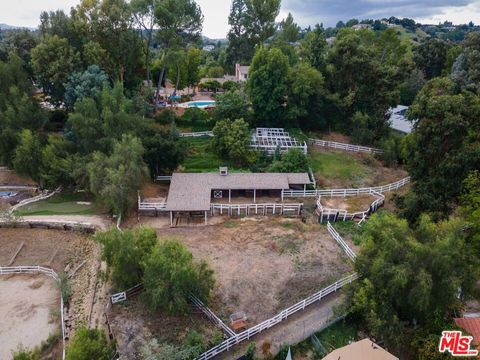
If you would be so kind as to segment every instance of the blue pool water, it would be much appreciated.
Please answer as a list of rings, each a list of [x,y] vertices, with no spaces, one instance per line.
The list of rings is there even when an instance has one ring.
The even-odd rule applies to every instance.
[[[198,107],[200,108],[209,106],[213,106],[215,105],[215,101],[211,101],[205,100],[203,101],[194,101],[186,103],[187,107]]]
[[[5,191],[0,191],[0,198],[4,198],[9,197],[16,195],[16,193]]]

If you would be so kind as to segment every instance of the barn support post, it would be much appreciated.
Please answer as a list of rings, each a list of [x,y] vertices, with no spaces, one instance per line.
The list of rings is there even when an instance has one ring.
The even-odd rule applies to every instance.
[[[231,203],[231,189],[229,189],[229,203]]]
[[[254,198],[254,203],[256,203],[256,189],[253,190]]]
[[[170,211],[170,225],[173,226],[173,211]]]
[[[207,225],[207,211],[204,212],[205,218],[205,225]]]

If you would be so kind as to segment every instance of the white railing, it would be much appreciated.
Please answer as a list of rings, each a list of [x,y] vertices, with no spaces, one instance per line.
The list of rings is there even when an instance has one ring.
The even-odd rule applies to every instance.
[[[205,136],[212,137],[214,136],[213,131],[204,131],[202,132],[197,132],[183,133],[179,133],[179,136],[182,137],[203,137]]]
[[[363,152],[367,153],[380,154],[384,153],[384,150],[376,148],[366,147],[367,146],[354,145],[343,143],[338,142],[321,140],[317,139],[311,139],[310,137],[309,141],[313,144],[319,146],[332,148],[342,150],[356,152]]]
[[[140,191],[137,192],[138,206],[138,210],[141,211],[166,211],[166,207],[167,205],[166,201],[158,202],[146,202],[141,200]]]
[[[224,331],[227,334],[231,337],[236,335],[236,333],[231,329],[217,316],[209,308],[204,305],[202,301],[193,295],[190,295],[190,299],[193,305],[203,312],[212,322],[220,326]]]
[[[257,325],[229,338],[220,344],[210,349],[206,352],[199,356],[196,360],[208,360],[230,349],[241,342],[249,339],[255,335],[272,327],[285,320],[290,316],[304,309],[308,306],[319,301],[328,295],[337,291],[346,285],[351,283],[358,278],[358,274],[354,273],[330,285],[309,297],[282,311],[275,316]]]
[[[55,190],[51,192],[47,192],[28,199],[25,199],[21,201],[20,202],[9,209],[9,213],[12,213],[19,208],[26,205],[43,200],[45,200],[60,192],[61,191],[61,187],[60,187]]]
[[[40,266],[24,266],[2,267],[0,265],[0,275],[19,274],[36,274],[41,273],[51,277],[56,281],[60,283],[60,279],[57,273],[52,269]],[[63,348],[62,359],[65,360],[65,336],[64,313],[64,303],[62,294],[60,292],[60,304],[61,320],[62,334]]]
[[[385,196],[382,194],[375,191],[370,191],[368,195],[377,196],[377,199],[371,203],[367,210],[349,214],[347,210],[339,209],[325,208],[321,203],[321,194],[318,198],[316,203],[317,207],[316,211],[320,218],[320,223],[323,223],[324,217],[329,222],[332,216],[334,216],[333,222],[340,220],[344,221],[353,220],[356,218],[360,218],[363,220],[369,215],[374,212],[385,203]]]
[[[300,215],[303,208],[303,203],[265,203],[243,204],[225,204],[215,203],[211,205],[211,215],[213,216],[217,213],[221,215],[226,214],[230,216],[238,215],[239,216],[243,214],[246,216],[255,214],[256,215],[285,215],[287,214]]]
[[[274,154],[277,150],[277,149],[282,153],[284,153],[291,149],[298,149],[302,151],[305,155],[308,153],[308,147],[306,143],[299,143],[298,145],[276,144],[262,144],[255,142],[251,142],[250,144],[250,148],[261,151],[263,151],[269,154]]]
[[[0,190],[24,190],[35,191],[39,188],[35,186],[21,185],[1,185],[0,188]]]
[[[355,261],[356,255],[353,251],[348,245],[341,237],[339,234],[330,223],[329,221],[327,224],[327,229],[330,234],[337,242],[340,246],[350,258],[353,261]]]
[[[399,189],[404,186],[410,182],[410,176],[393,183],[381,186],[373,187],[362,188],[352,189],[328,189],[306,190],[282,190],[282,196],[287,198],[304,197],[309,197],[328,196],[333,197],[337,196],[341,197],[352,196],[356,196],[362,194],[368,194],[373,191],[380,193],[384,193]]]

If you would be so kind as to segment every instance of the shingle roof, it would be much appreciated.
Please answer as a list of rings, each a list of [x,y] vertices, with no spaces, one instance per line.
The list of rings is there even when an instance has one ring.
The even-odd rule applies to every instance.
[[[223,176],[218,173],[173,173],[168,195],[166,209],[169,211],[203,211],[210,210],[211,190],[278,190],[289,189],[290,184],[302,185],[311,183],[307,173],[233,173]]]
[[[370,340],[371,339],[363,339],[333,351],[323,358],[322,360],[389,360],[397,360],[399,359]]]
[[[480,347],[480,318],[476,317],[474,318],[456,318],[454,319],[457,326],[463,329],[473,336],[473,343]]]

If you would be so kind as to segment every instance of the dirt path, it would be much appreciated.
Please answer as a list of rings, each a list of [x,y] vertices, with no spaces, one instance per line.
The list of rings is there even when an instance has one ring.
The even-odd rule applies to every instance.
[[[44,215],[42,216],[26,216],[22,217],[23,220],[30,221],[38,221],[61,222],[72,222],[89,223],[93,225],[99,229],[104,230],[109,228],[115,224],[106,217],[102,216],[94,215],[86,216],[88,215],[54,215],[48,216]]]
[[[334,307],[341,302],[342,297],[341,293],[334,293],[317,303],[312,305],[304,310],[297,313],[285,321],[277,325],[272,328],[253,337],[251,341],[256,343],[257,353],[258,357],[261,353],[261,348],[263,343],[271,343],[271,353],[276,354],[282,345],[286,343],[292,345],[300,342],[318,330],[329,321],[335,317],[333,311]],[[231,351],[218,356],[217,359],[222,360],[235,360],[245,353],[249,343],[249,341],[237,346]]]

